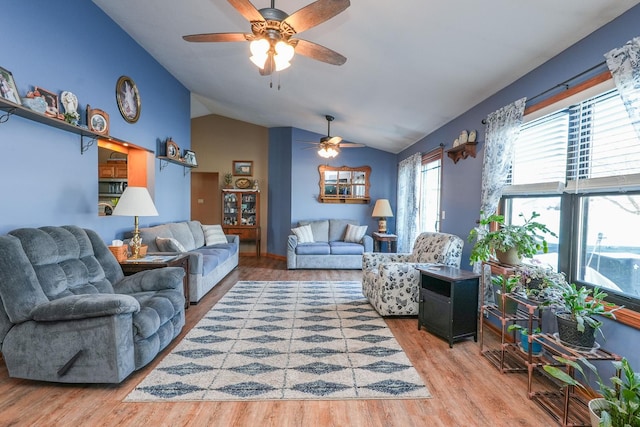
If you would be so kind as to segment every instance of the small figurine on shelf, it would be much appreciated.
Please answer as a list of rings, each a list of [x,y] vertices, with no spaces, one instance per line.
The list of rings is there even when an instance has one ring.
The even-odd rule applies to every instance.
[[[253,182],[253,190],[259,191],[259,184],[257,179],[256,178]]]

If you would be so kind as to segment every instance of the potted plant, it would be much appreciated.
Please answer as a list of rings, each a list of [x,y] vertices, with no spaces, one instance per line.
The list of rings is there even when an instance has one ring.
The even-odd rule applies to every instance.
[[[578,288],[575,283],[561,285],[562,308],[556,312],[556,318],[558,322],[558,337],[561,342],[580,349],[593,349],[595,342],[595,331],[601,331],[602,322],[592,316],[599,315],[610,318],[615,319],[615,311],[621,308],[605,301],[607,294],[596,287],[592,290],[583,286]]]
[[[604,384],[596,368],[584,358],[578,359],[580,363],[557,356],[553,356],[557,360],[572,367],[586,377],[582,365],[587,366],[596,376],[600,397],[595,395],[580,382],[576,380],[559,367],[546,365],[542,368],[552,376],[568,385],[580,387],[589,395],[593,397],[588,403],[592,427],[616,427],[621,426],[640,427],[640,373],[634,372],[626,358],[612,362],[617,372],[621,372],[619,378],[616,374],[610,378],[611,386]]]
[[[494,290],[494,297],[499,310],[507,314],[512,314],[516,313],[518,306],[518,302],[511,298],[507,298],[504,294],[519,292],[522,290],[520,276],[518,275],[511,275],[507,277],[500,275],[491,276],[492,283]]]
[[[227,171],[224,175],[224,187],[225,189],[229,189],[233,188],[233,183],[232,185],[233,180],[233,176],[232,173],[228,172]]]
[[[471,230],[468,237],[469,242],[475,241],[470,257],[471,263],[481,261],[488,261],[495,256],[502,264],[516,265],[520,264],[523,257],[532,257],[541,250],[546,254],[548,250],[548,244],[544,235],[558,236],[543,224],[534,220],[541,215],[534,211],[530,218],[525,218],[523,214],[518,215],[524,219],[524,224],[519,225],[513,224],[505,224],[504,216],[495,214],[483,218],[485,213],[481,212],[480,226]],[[485,230],[492,223],[497,223],[497,230]]]
[[[554,305],[562,301],[561,290],[567,283],[564,273],[556,272],[549,266],[534,264],[523,264],[517,267],[518,274],[521,276],[523,290],[529,300],[544,306]]]
[[[524,353],[529,353],[529,333],[528,328],[522,326],[518,324],[512,324],[508,327],[508,331],[519,330],[520,332],[520,347]],[[541,343],[537,342],[532,342],[531,347],[531,351],[534,356],[539,356],[542,352],[543,348]],[[533,334],[537,334],[541,333],[540,327],[533,328]]]

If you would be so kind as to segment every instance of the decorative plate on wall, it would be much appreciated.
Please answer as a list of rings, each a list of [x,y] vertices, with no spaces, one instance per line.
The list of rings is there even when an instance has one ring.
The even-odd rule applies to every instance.
[[[136,85],[131,78],[124,76],[120,76],[116,85],[116,99],[119,110],[123,118],[130,123],[134,123],[138,121],[140,115],[141,105],[141,99]]]
[[[252,183],[250,179],[246,178],[240,178],[235,181],[235,186],[240,189],[246,189],[251,187],[252,185]]]

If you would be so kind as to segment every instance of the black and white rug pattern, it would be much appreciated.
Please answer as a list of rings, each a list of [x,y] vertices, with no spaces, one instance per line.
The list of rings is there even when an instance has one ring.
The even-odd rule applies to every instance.
[[[360,281],[270,281],[243,281],[237,283],[134,390],[126,397],[125,401],[246,400],[410,399],[429,398],[430,392],[383,320],[362,295]]]

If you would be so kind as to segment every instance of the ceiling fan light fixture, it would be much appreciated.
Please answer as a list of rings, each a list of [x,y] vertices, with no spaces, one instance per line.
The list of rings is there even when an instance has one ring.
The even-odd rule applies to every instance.
[[[249,58],[253,63],[260,68],[263,69],[267,60],[269,54],[270,44],[268,40],[263,38],[254,40],[250,44],[250,50],[253,55]]]
[[[339,153],[339,149],[336,147],[331,146],[326,144],[325,144],[323,145],[322,145],[320,150],[316,153],[322,157],[325,158],[332,158],[336,157]]]

